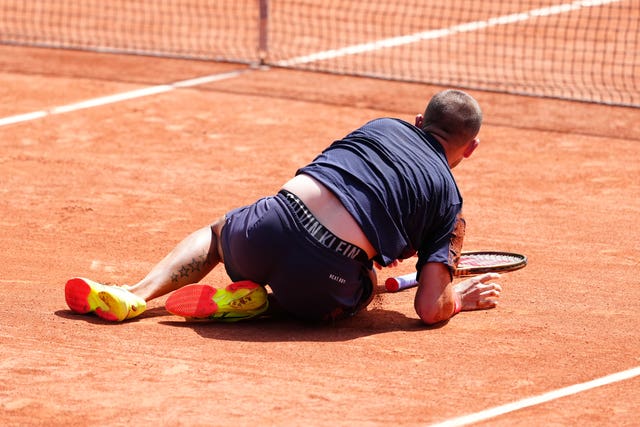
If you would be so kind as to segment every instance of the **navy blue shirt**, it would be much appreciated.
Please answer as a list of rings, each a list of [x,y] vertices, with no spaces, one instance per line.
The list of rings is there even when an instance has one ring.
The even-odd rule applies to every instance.
[[[442,262],[453,268],[452,256],[450,247],[457,218],[462,208],[462,198],[447,162],[444,150],[434,137],[419,128],[399,119],[384,118],[371,121],[340,140],[334,142],[309,164],[297,171],[311,176],[329,188],[338,198],[358,223],[378,253],[375,260],[382,265],[387,265],[397,259],[405,259],[418,252],[418,273],[425,262]]]

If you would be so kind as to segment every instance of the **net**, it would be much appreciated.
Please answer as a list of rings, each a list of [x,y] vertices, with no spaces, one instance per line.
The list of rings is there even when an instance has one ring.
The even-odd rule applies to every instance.
[[[51,0],[45,1],[3,0],[0,5],[0,43],[65,48],[249,63],[263,62],[267,65],[493,91],[640,107],[640,0],[531,1],[527,0],[462,1],[408,0],[362,2],[354,0],[170,0]]]
[[[202,0],[183,1],[179,0],[51,0],[43,1],[3,0],[0,4],[0,43],[45,47],[79,49],[115,53],[122,53],[244,62],[255,61],[256,49],[256,27],[258,14],[255,1],[248,0],[220,1],[213,2]]]

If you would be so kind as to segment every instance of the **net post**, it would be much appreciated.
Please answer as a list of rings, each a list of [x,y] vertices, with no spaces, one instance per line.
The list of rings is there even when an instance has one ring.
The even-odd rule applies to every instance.
[[[259,35],[258,48],[259,64],[260,66],[265,65],[266,58],[268,53],[268,29],[269,7],[269,0],[259,0]]]

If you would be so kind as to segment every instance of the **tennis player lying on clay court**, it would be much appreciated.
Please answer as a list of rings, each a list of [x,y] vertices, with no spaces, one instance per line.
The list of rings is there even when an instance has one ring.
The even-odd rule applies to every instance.
[[[425,324],[434,324],[447,320],[462,310],[486,309],[496,306],[502,287],[493,281],[500,275],[488,273],[454,284],[452,274],[463,243],[465,223],[461,216],[462,200],[451,170],[478,148],[482,114],[478,101],[463,91],[446,90],[434,95],[423,114],[417,114],[414,125],[392,117],[373,120],[330,145],[309,164],[299,169],[277,194],[260,199],[253,204],[232,210],[212,224],[197,230],[182,241],[139,282],[128,287],[106,286],[81,277],[68,280],[65,289],[66,302],[77,313],[94,312],[103,319],[119,321],[135,317],[144,312],[147,301],[173,292],[166,301],[166,308],[170,313],[187,318],[232,321],[266,315],[270,304],[297,318],[313,321],[328,321],[354,315],[371,301],[376,283],[374,265],[389,266],[417,254],[418,285],[415,297],[415,310]],[[198,283],[219,263],[223,263],[232,284],[220,289]]]

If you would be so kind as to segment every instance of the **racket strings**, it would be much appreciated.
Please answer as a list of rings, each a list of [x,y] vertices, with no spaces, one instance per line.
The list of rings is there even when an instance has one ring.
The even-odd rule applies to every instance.
[[[517,257],[501,254],[476,254],[474,255],[462,255],[458,264],[458,268],[480,267],[502,265],[506,265],[518,263],[522,260]]]

